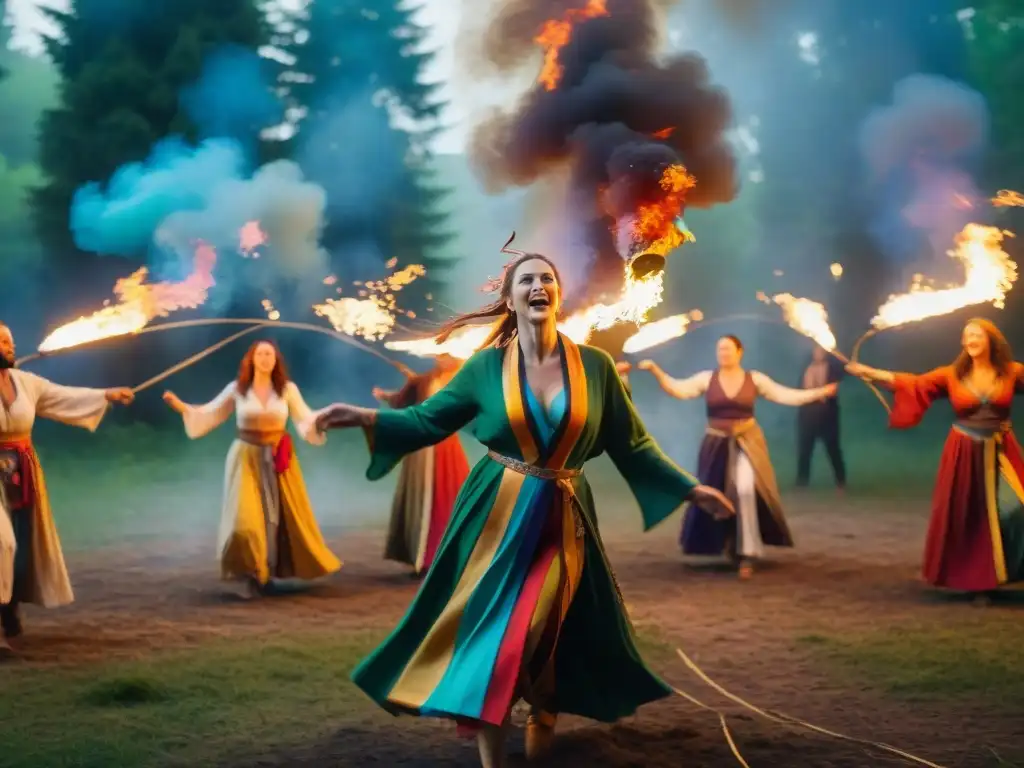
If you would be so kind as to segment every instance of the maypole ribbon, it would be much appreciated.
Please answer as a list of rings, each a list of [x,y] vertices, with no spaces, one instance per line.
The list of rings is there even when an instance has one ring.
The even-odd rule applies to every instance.
[[[726,698],[769,721],[782,725],[798,727],[840,740],[871,747],[884,751],[928,768],[948,768],[917,756],[888,744],[850,736],[818,726],[780,712],[761,709],[729,691],[714,681],[680,649],[676,648],[677,653],[689,669],[707,685]],[[719,715],[730,746],[741,765],[750,768],[739,754],[725,724],[724,714],[681,691],[673,689],[679,695],[706,710],[712,711]]]

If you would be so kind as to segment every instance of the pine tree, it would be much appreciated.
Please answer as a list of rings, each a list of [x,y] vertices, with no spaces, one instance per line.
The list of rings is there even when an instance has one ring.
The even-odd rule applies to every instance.
[[[389,0],[376,11],[366,10],[361,0],[311,0],[298,26],[301,33],[289,50],[295,60],[289,91],[294,104],[305,113],[298,124],[295,144],[309,176],[328,191],[328,221],[323,244],[332,254],[339,275],[344,280],[365,278],[368,264],[353,264],[352,243],[370,244],[379,262],[397,258],[400,265],[419,263],[427,267],[427,276],[406,289],[401,304],[407,308],[422,309],[426,296],[439,291],[453,259],[444,252],[452,237],[445,227],[449,215],[441,207],[449,193],[432,174],[429,144],[437,133],[436,122],[445,104],[436,98],[437,85],[422,83],[422,74],[432,55],[421,50],[427,31],[412,20],[417,10]],[[348,201],[357,173],[366,176],[368,189],[357,206]],[[410,127],[394,127],[394,113],[401,113]],[[348,161],[354,150],[362,156],[363,169]],[[370,199],[380,202],[372,211],[365,206]],[[338,118],[342,115],[354,116],[350,121]]]
[[[101,262],[76,250],[69,229],[69,208],[75,190],[88,181],[106,181],[117,168],[130,162],[143,160],[157,141],[175,133],[194,140],[197,130],[184,113],[178,98],[182,88],[199,77],[205,55],[220,44],[231,43],[255,50],[269,37],[265,19],[253,0],[181,0],[140,3],[136,0],[72,0],[67,11],[45,9],[60,31],[45,40],[47,50],[62,78],[60,105],[44,114],[40,132],[40,164],[46,182],[33,193],[35,228],[55,267],[85,272]],[[125,267],[123,262],[111,266],[119,274]]]

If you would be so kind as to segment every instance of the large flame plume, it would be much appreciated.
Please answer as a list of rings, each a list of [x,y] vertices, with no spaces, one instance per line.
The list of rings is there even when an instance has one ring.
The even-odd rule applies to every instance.
[[[951,313],[968,306],[990,304],[997,308],[1003,308],[1005,297],[1017,278],[1017,265],[1001,247],[1005,237],[1012,236],[1011,232],[970,222],[957,236],[954,249],[947,254],[962,263],[965,273],[964,282],[958,286],[936,289],[924,282],[918,275],[908,291],[902,294],[892,295],[878,311],[871,323],[874,328],[880,330]]]
[[[491,62],[500,70],[513,71],[541,46],[545,60],[533,87],[512,110],[500,110],[476,128],[471,145],[471,160],[488,189],[495,192],[509,186],[528,186],[556,171],[570,176],[567,231],[584,233],[584,242],[555,255],[584,266],[588,274],[586,289],[572,298],[577,306],[625,288],[623,263],[639,253],[668,252],[686,240],[685,230],[673,225],[686,206],[706,207],[733,199],[737,191],[735,154],[726,134],[732,123],[732,110],[725,92],[713,85],[705,61],[695,54],[664,56],[657,49],[660,19],[654,0],[508,0],[502,3],[486,34],[485,47]],[[643,232],[623,250],[618,239],[627,223],[638,219],[655,227],[655,232]]]

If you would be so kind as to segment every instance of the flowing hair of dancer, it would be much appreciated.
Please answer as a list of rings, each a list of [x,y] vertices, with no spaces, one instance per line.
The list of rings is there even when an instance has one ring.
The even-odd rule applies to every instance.
[[[384,558],[412,566],[415,576],[421,576],[430,567],[453,510],[457,495],[469,472],[469,465],[458,436],[454,434],[445,440],[409,454],[403,460],[393,500]],[[460,368],[460,361],[445,353],[437,357],[435,367],[426,373],[417,375],[411,372],[406,384],[395,393],[375,388],[372,395],[392,408],[404,408],[424,402],[448,384]]]
[[[463,734],[476,733],[484,768],[504,765],[506,735],[513,705],[522,697],[531,705],[526,734],[527,757],[540,757],[550,746],[558,713],[573,714],[608,723],[632,714],[642,704],[671,695],[672,690],[644,665],[598,530],[592,493],[581,469],[586,461],[607,451],[638,500],[646,529],[662,521],[688,500],[731,515],[729,500],[678,468],[657,447],[634,410],[609,355],[593,347],[578,346],[555,329],[562,296],[558,271],[546,256],[518,253],[503,273],[498,300],[480,310],[453,320],[440,337],[477,319],[495,321],[486,345],[469,359],[449,385],[422,404],[399,410],[373,410],[337,403],[316,415],[319,428],[363,427],[372,452],[367,477],[373,481],[387,475],[405,454],[441,441],[472,422],[474,436],[490,450],[467,478],[437,555],[405,617],[389,637],[352,674],[357,685],[388,712],[453,719]]]
[[[289,379],[283,358],[273,341],[263,340],[253,343],[241,361],[238,376],[210,402],[197,406],[184,403],[171,391],[164,393],[164,401],[182,416],[186,434],[193,439],[201,438],[225,422],[234,411],[238,433],[227,454],[218,549],[223,580],[243,582],[243,596],[249,598],[262,594],[273,579],[297,578],[309,581],[338,571],[342,563],[326,546],[310,504],[303,475],[286,425],[290,416],[294,424],[307,423],[312,413],[294,382]],[[323,445],[325,436],[315,432],[300,435],[311,444]]]
[[[716,350],[718,369],[700,372],[686,379],[674,379],[650,360],[640,362],[637,367],[651,372],[665,392],[681,400],[705,397],[708,424],[699,451],[698,476],[703,483],[722,490],[736,507],[737,515],[725,521],[701,512],[699,503],[691,506],[684,517],[679,544],[686,555],[724,555],[737,563],[739,578],[748,579],[753,575],[755,561],[764,557],[764,546],[793,547],[793,541],[786,518],[764,435],[754,415],[756,401],[760,397],[779,404],[798,406],[835,395],[837,384],[800,390],[782,386],[760,372],[744,370],[742,366],[743,344],[736,336],[728,335],[719,339]]]
[[[986,319],[971,319],[963,328],[960,354],[953,363],[920,375],[889,372],[853,362],[846,367],[850,374],[882,383],[896,394],[889,422],[891,429],[907,429],[918,425],[929,407],[938,399],[948,398],[956,417],[945,443],[934,488],[930,521],[925,543],[922,576],[929,585],[974,594],[983,604],[999,586],[1024,580],[1024,456],[1009,422],[1014,395],[1024,393],[1024,365],[1014,361],[1010,345],[996,326]]]
[[[0,657],[14,653],[10,641],[23,635],[20,607],[23,602],[49,608],[70,604],[74,598],[48,496],[46,480],[32,441],[32,431],[36,418],[44,418],[95,432],[112,403],[129,404],[135,399],[131,389],[124,387],[105,389],[63,386],[36,375],[15,368],[16,352],[14,337],[6,324],[0,324],[0,491]]]

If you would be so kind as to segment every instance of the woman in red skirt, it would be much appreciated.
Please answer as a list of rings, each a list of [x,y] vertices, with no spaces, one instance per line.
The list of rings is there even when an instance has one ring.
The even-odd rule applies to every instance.
[[[384,558],[413,566],[415,576],[423,575],[431,565],[451,515],[457,495],[469,472],[468,461],[457,435],[453,435],[437,444],[410,454],[403,460],[393,502]],[[448,355],[439,355],[434,368],[423,375],[410,374],[407,383],[398,392],[387,392],[376,387],[373,391],[374,397],[393,408],[403,408],[421,403],[446,386],[460,368],[460,361]]]
[[[962,351],[953,363],[922,375],[884,371],[855,363],[846,368],[850,374],[882,383],[896,393],[889,427],[903,430],[917,425],[934,400],[948,398],[957,417],[946,441],[933,494],[932,510],[924,554],[923,577],[931,585],[976,594],[982,598],[1002,585],[1024,580],[1024,456],[1011,428],[1010,415],[1014,394],[1024,393],[1024,366],[1013,359],[1011,348],[1002,333],[989,320],[973,319],[966,324],[962,334]]]

